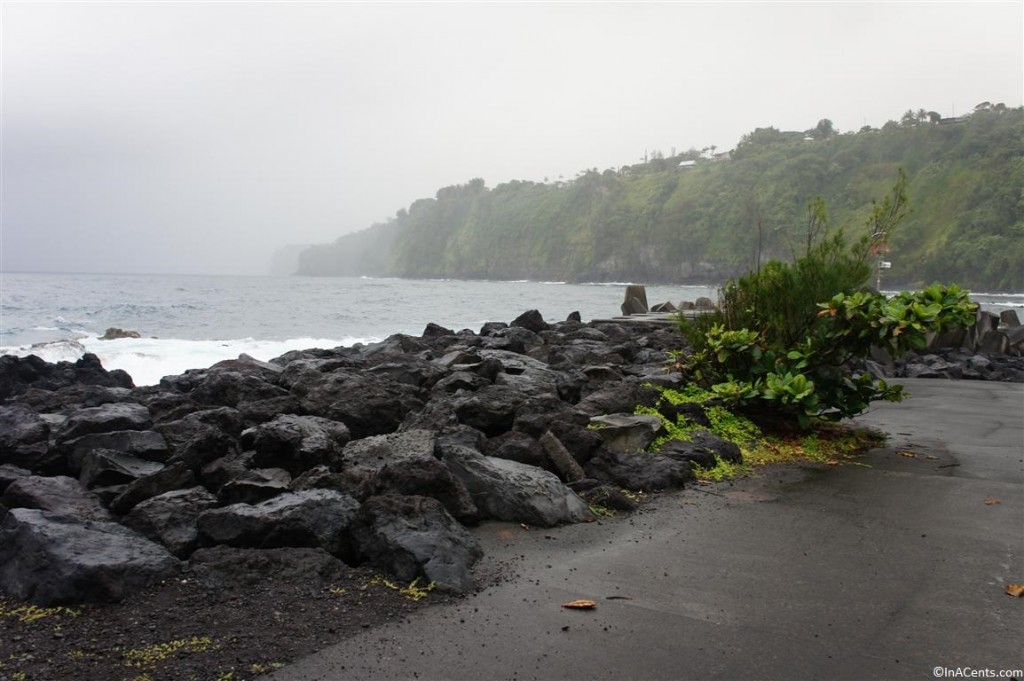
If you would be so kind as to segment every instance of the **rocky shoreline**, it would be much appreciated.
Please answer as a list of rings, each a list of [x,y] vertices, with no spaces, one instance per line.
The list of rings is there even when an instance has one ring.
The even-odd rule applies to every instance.
[[[531,310],[510,323],[486,323],[478,332],[428,325],[421,336],[396,335],[372,345],[292,352],[265,363],[246,357],[164,378],[158,386],[136,388],[125,372],[106,371],[92,354],[74,363],[48,364],[37,358],[0,357],[0,594],[42,606],[123,601],[128,609],[147,599],[190,603],[231,593],[238,599],[275,587],[280,601],[301,598],[281,585],[299,584],[317,598],[382,579],[415,595],[427,588],[455,594],[472,591],[481,550],[466,526],[495,519],[532,527],[594,521],[593,508],[635,509],[629,492],[680,489],[692,478],[692,464],[740,457],[734,445],[707,433],[655,455],[632,456],[658,436],[658,419],[632,415],[636,405],[657,406],[656,386],[678,386],[679,376],[666,371],[671,351],[679,350],[682,339],[670,326],[641,320],[549,323]],[[941,354],[945,375],[928,356],[896,365],[907,374],[1021,381],[1020,358],[957,351]],[[698,406],[690,417],[704,418]]]

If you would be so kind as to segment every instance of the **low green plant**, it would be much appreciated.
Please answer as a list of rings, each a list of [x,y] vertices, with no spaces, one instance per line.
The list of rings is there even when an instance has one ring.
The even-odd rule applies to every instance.
[[[370,585],[381,585],[393,590],[397,591],[402,595],[409,599],[417,602],[427,596],[436,589],[437,584],[433,581],[423,587],[419,586],[420,577],[415,578],[409,585],[403,587],[381,575],[376,575],[369,582]]]

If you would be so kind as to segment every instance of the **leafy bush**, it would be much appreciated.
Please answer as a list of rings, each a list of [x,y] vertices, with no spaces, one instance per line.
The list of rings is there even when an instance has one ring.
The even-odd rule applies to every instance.
[[[866,287],[872,270],[870,260],[880,252],[907,213],[906,176],[901,172],[889,196],[874,205],[867,223],[869,234],[850,245],[841,231],[830,235],[824,205],[819,199],[809,205],[806,254],[791,264],[771,260],[760,269],[725,285],[721,291],[720,312],[680,323],[694,351],[678,364],[685,375],[726,403],[742,408],[753,415],[793,417],[804,428],[816,417],[835,421],[862,413],[872,400],[901,400],[901,386],[891,386],[869,374],[852,374],[846,367],[850,359],[867,357],[873,347],[883,348],[894,356],[926,346],[926,334],[972,323],[976,307],[960,287],[935,285],[918,292],[905,292],[889,298]]]

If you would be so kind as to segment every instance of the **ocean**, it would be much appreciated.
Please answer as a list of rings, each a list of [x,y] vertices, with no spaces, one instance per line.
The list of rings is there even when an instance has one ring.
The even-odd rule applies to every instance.
[[[327,348],[379,341],[397,332],[419,336],[430,321],[455,330],[478,330],[487,321],[510,322],[526,310],[538,309],[547,321],[561,321],[575,311],[586,321],[617,316],[626,283],[572,284],[563,282],[420,280],[385,278],[346,278],[0,273],[0,354],[37,355],[49,362],[78,360],[86,351],[97,355],[107,369],[124,369],[139,386],[156,384],[164,376],[205,367],[243,353],[265,361],[295,349]],[[717,297],[716,286],[649,285],[646,291],[650,304]],[[973,295],[987,309],[1024,308],[1024,295]],[[138,332],[141,338],[99,340],[109,327]]]
[[[164,376],[208,366],[244,353],[265,361],[295,349],[327,348],[379,341],[395,333],[420,335],[430,321],[449,328],[479,330],[486,321],[510,322],[526,310],[538,309],[547,321],[560,321],[577,310],[585,321],[618,315],[626,284],[570,284],[561,282],[426,280],[383,278],[348,278],[2,273],[0,277],[0,354],[37,355],[49,362],[78,360],[86,351],[98,355],[106,369],[124,369],[138,386],[155,384]],[[714,286],[647,286],[648,302],[693,300],[700,296],[717,297]],[[99,340],[109,327],[139,332],[139,339]]]

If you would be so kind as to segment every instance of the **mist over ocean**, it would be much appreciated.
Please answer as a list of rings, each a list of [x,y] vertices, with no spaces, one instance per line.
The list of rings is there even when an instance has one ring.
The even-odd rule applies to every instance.
[[[526,310],[538,309],[547,321],[561,321],[577,310],[585,321],[618,315],[625,284],[567,284],[563,283],[345,278],[4,273],[0,277],[0,354],[37,355],[50,362],[78,360],[85,351],[98,355],[106,368],[127,370],[137,385],[155,384],[164,376],[199,368],[245,353],[265,361],[295,349],[326,348],[379,341],[394,333],[420,335],[430,321],[455,330],[467,328],[477,332],[486,321],[509,322]],[[650,304],[716,296],[714,286],[647,286]],[[98,340],[111,327],[139,332],[140,339]]]

